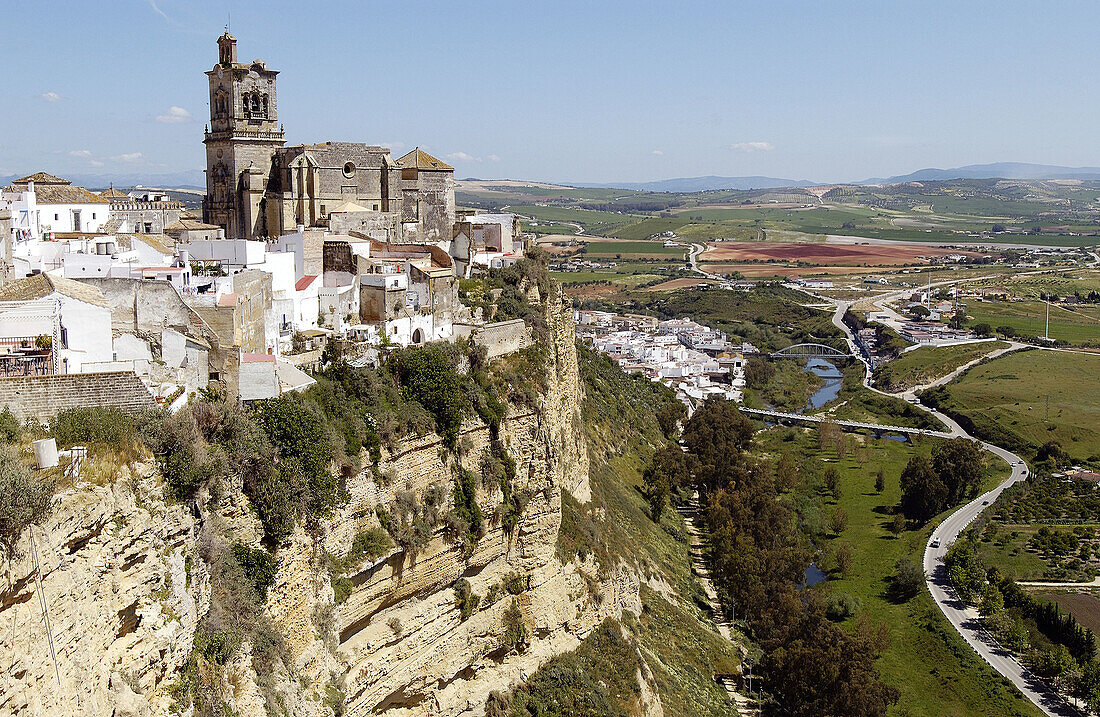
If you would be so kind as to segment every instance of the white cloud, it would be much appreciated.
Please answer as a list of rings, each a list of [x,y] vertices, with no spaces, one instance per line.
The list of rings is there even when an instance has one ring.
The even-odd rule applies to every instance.
[[[747,142],[742,142],[731,144],[727,148],[734,151],[749,153],[759,151],[769,151],[774,149],[774,145],[769,142],[763,141],[751,141]]]
[[[663,155],[663,151],[658,149],[651,150],[651,154],[657,156],[661,156]]]
[[[63,97],[57,93],[52,91],[48,91],[41,94],[42,99],[48,102],[52,103],[61,101]]]
[[[69,152],[69,156],[83,158],[91,158],[92,154],[90,150],[73,150]]]
[[[100,167],[104,166],[104,162],[103,162],[99,160],[93,160],[90,160],[90,164],[95,167]]]
[[[127,153],[110,157],[111,160],[115,162],[128,163],[135,163],[143,160],[143,154],[139,152],[132,153]]]
[[[452,161],[471,162],[481,162],[482,160],[467,153],[461,151],[445,155],[447,159]]]
[[[499,162],[502,160],[501,159],[498,155],[494,154],[490,154],[489,156],[488,154],[488,160],[492,162]]]
[[[400,152],[406,146],[404,142],[400,141],[395,141],[391,142],[381,142],[379,145],[390,150],[393,152]]]
[[[156,115],[156,122],[169,124],[186,123],[192,121],[192,116],[189,111],[181,107],[175,106],[171,106],[166,114]]]

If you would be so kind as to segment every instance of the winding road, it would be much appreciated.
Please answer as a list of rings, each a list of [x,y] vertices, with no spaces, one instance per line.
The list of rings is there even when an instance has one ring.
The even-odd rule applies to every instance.
[[[993,489],[977,497],[945,518],[930,535],[924,554],[923,563],[927,586],[936,604],[956,630],[975,652],[1001,675],[1010,681],[1045,714],[1054,717],[1079,717],[1085,713],[1075,708],[1001,646],[983,627],[977,611],[968,607],[959,599],[951,585],[943,559],[948,549],[968,525],[1008,487],[1026,479],[1028,470],[1023,460],[1015,454],[998,446],[978,440],[984,449],[1008,463],[1011,468],[1010,476]],[[969,367],[970,363],[926,386],[916,387],[902,394],[889,394],[871,386],[871,369],[857,349],[854,333],[842,320],[851,302],[818,295],[799,287],[792,287],[816,298],[828,301],[836,306],[831,322],[842,331],[853,354],[860,357],[865,369],[864,386],[881,394],[912,400],[918,390],[951,381]],[[916,406],[929,413],[946,426],[949,436],[976,440],[951,418],[917,402]],[[697,273],[707,274],[696,263],[698,245],[694,245],[688,261]],[[881,309],[882,303],[903,294],[905,290],[881,295],[873,303]],[[1023,348],[1028,345],[1013,342],[1009,347],[1000,351],[998,355]],[[932,287],[956,284],[961,280],[933,282]],[[1093,266],[1100,264],[1100,256],[1093,251]],[[1029,275],[1044,272],[1025,272]]]
[[[979,441],[984,449],[1007,462],[1011,468],[1010,476],[995,488],[979,496],[944,519],[930,535],[924,554],[923,565],[928,588],[936,604],[962,637],[991,667],[1014,684],[1019,691],[1047,715],[1061,717],[1083,715],[1007,651],[983,628],[977,611],[966,606],[955,593],[951,585],[943,559],[948,549],[968,525],[1008,487],[1027,478],[1027,466],[1019,456],[993,444]],[[916,387],[902,394],[889,394],[871,386],[870,367],[864,362],[865,370],[864,385],[877,393],[912,399],[918,390],[949,382],[976,362],[961,367],[927,386]],[[919,403],[913,404],[929,413],[946,426],[950,436],[976,440],[952,419]],[[837,307],[832,322],[843,330],[850,345],[854,343],[854,333],[841,321],[849,302],[836,301]],[[1007,348],[999,351],[998,355],[1022,348],[1024,344],[1014,343]]]

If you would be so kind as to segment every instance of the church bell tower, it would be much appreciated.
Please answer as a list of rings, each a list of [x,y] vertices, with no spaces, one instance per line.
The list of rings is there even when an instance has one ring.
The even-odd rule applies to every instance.
[[[228,238],[260,238],[268,235],[264,198],[274,153],[285,144],[283,132],[277,121],[276,82],[277,71],[268,69],[262,60],[239,64],[237,57],[236,38],[227,32],[218,38],[218,63],[207,73],[209,84],[210,123],[205,134],[207,162],[206,177],[207,190],[203,202],[204,221],[224,228]]]

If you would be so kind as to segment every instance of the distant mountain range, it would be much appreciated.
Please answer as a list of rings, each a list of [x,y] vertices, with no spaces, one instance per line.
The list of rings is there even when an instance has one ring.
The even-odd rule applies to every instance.
[[[1082,180],[1100,180],[1100,167],[1071,167],[1013,162],[990,163],[948,169],[926,168],[908,174],[881,178],[872,178],[857,182],[842,182],[838,184],[882,184],[921,181],[937,181],[957,179],[993,179],[997,178],[1027,180],[1073,179]],[[642,182],[565,183],[569,186],[588,188],[602,187],[640,191],[663,192],[692,192],[729,189],[736,190],[766,189],[815,186],[834,183],[796,180],[759,176],[728,177],[714,176],[703,176]]]
[[[1071,167],[1013,162],[990,163],[992,164],[971,165],[950,169],[926,168],[904,175],[864,180],[858,184],[874,184],[961,179],[990,179],[997,178],[1027,180],[1071,179],[1086,180],[1100,180],[1100,167]]]
[[[1048,180],[1057,179],[1100,180],[1100,167],[1071,167],[1013,162],[996,163],[964,166],[950,169],[926,168],[907,174],[881,178],[872,178],[847,184],[879,184],[960,179],[987,179]],[[555,184],[581,188],[608,188],[652,192],[693,192],[719,190],[746,190],[817,186],[832,183],[759,176],[726,177],[709,175],[642,182],[564,182]],[[205,189],[205,173],[201,170],[185,170],[178,172],[147,174],[137,172],[102,174],[63,173],[58,174],[78,185],[94,189],[105,188],[112,184],[117,187],[131,187],[139,185],[154,187]],[[19,177],[31,172],[0,177],[0,186],[6,186]]]
[[[804,180],[796,180],[759,176],[728,177],[712,176],[678,178],[648,182],[568,183],[568,186],[583,188],[609,188],[656,192],[692,192],[729,189],[742,190],[813,186],[820,183]]]
[[[177,172],[153,174],[131,172],[114,174],[53,173],[77,185],[92,189],[100,189],[113,185],[120,188],[140,185],[152,187],[204,189],[206,185],[205,172],[201,170],[186,170]],[[7,186],[14,180],[33,173],[29,171],[24,173],[0,177],[0,185]]]

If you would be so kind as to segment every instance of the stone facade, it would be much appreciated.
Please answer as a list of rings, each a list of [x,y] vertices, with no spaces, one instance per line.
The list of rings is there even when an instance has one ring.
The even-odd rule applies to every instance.
[[[417,149],[396,160],[384,146],[334,141],[286,147],[281,125],[277,124],[276,75],[260,59],[247,64],[237,62],[236,39],[227,33],[219,39],[219,63],[208,73],[211,120],[205,139],[207,158],[207,193],[203,203],[204,221],[223,227],[230,238],[254,238],[275,237],[295,231],[296,227],[330,227],[338,231],[363,230],[378,240],[426,242],[449,241],[455,212],[453,168]]]

